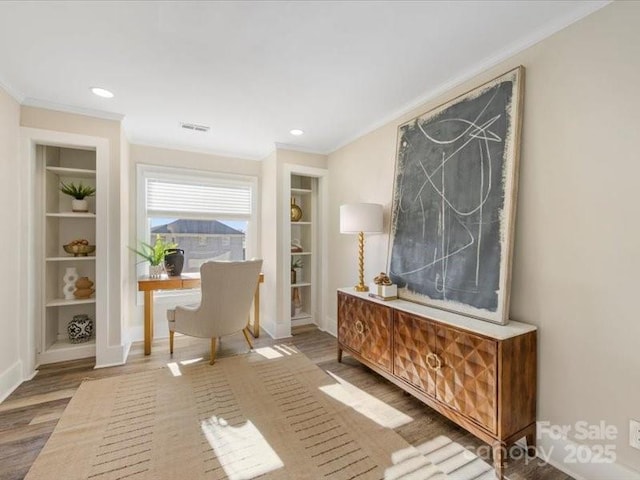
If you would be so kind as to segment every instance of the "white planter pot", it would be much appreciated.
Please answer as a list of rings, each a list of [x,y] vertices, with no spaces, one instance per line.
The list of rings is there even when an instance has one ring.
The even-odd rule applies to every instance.
[[[160,278],[161,276],[164,272],[164,266],[161,264],[157,265],[150,265],[149,268],[149,277],[152,278]]]
[[[75,212],[88,212],[88,203],[86,199],[79,200],[77,199],[72,199],[72,211]]]

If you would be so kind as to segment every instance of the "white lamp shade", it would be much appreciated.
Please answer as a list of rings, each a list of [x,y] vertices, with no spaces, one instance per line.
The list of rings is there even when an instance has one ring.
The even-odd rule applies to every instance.
[[[345,204],[340,207],[340,233],[357,233],[361,232],[368,233],[383,233],[383,206],[379,204],[365,203],[358,203],[356,204]]]

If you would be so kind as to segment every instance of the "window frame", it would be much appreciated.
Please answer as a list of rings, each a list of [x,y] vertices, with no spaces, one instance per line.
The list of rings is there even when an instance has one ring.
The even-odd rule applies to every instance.
[[[209,220],[247,220],[247,230],[245,240],[245,258],[249,259],[257,256],[258,248],[258,180],[257,176],[224,173],[215,171],[144,164],[137,164],[136,171],[137,194],[136,205],[136,247],[141,240],[151,244],[150,232],[148,231],[149,217],[147,207],[147,180],[151,178],[156,179],[164,179],[174,181],[183,179],[187,182],[197,182],[206,184],[208,179],[211,183],[249,186],[251,190],[251,215],[217,215],[208,217],[201,214],[187,215],[175,213],[171,215],[176,217]],[[192,296],[194,292],[192,289],[185,291],[158,291],[155,295],[161,297]],[[136,264],[136,276],[144,275],[146,271],[146,262]]]

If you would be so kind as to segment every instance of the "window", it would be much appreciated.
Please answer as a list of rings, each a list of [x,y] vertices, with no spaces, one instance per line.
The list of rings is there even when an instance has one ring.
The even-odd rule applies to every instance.
[[[210,260],[241,260],[253,257],[256,251],[255,229],[257,181],[256,177],[233,176],[209,172],[141,165],[138,168],[138,239],[152,243],[158,234],[168,241],[177,243],[179,248],[184,250],[185,260],[183,273],[198,272],[201,264]]]

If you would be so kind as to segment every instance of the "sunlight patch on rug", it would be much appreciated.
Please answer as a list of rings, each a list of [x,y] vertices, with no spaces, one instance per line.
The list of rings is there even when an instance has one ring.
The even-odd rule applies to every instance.
[[[375,397],[367,393],[331,372],[327,371],[326,373],[339,383],[323,386],[318,388],[323,392],[380,425],[384,427],[394,429],[411,422],[413,419],[407,415],[401,412]]]
[[[169,370],[174,377],[181,376],[182,374],[180,369],[177,363],[175,362],[170,362],[166,364]]]
[[[248,420],[243,426],[231,426],[222,418],[213,416],[201,423],[201,429],[216,455],[229,480],[249,480],[284,466],[283,462],[252,422]]]
[[[439,436],[425,443],[399,450],[393,453],[391,458],[393,465],[385,470],[384,480],[495,480],[495,472],[491,466],[475,454],[458,443],[445,436]]]
[[[299,353],[299,351],[292,347],[288,345],[274,345],[270,347],[262,347],[254,349],[253,351],[258,354],[268,359],[273,359],[291,355]]]

